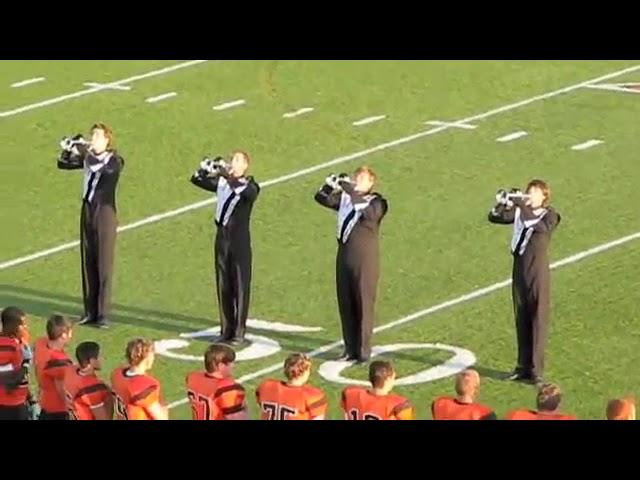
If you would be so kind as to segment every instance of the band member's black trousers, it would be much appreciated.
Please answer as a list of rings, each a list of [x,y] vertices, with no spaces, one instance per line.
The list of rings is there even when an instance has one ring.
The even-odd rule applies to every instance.
[[[117,223],[116,213],[112,206],[101,204],[92,204],[84,200],[81,211],[81,253],[83,292],[85,315],[95,321],[101,321],[107,317],[110,309],[113,266],[114,260]]]
[[[547,265],[536,268],[528,267],[524,258],[515,256],[512,279],[512,293],[516,325],[518,352],[516,369],[519,373],[529,376],[542,377],[544,372],[544,356],[547,337],[550,312],[550,273]]]
[[[375,316],[375,304],[379,274],[379,268],[377,251],[368,251],[353,245],[339,244],[336,262],[336,276],[337,294],[345,351],[348,356],[365,360],[371,356],[371,340]]]
[[[250,299],[250,292],[252,268],[252,252],[249,238],[238,238],[223,227],[219,227],[216,235],[215,246],[215,268],[216,274],[217,296],[220,314],[221,330],[222,337],[227,340],[239,340],[244,339]]]

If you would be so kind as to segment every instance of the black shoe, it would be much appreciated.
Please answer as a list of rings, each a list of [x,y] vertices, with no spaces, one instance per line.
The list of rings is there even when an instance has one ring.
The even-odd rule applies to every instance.
[[[109,329],[110,327],[109,323],[106,319],[102,319],[89,323],[87,323],[87,325],[100,329]]]
[[[356,364],[358,364],[359,365],[368,363],[370,359],[370,357],[358,357],[356,360]]]
[[[233,338],[227,343],[232,346],[237,347],[247,346],[250,342],[244,338],[240,338],[236,337],[237,338]]]
[[[87,315],[84,315],[77,323],[76,321],[76,325],[85,325],[90,324],[95,322],[95,319]]]
[[[532,376],[521,371],[515,370],[511,375],[507,377],[507,380],[512,381],[517,381],[528,382],[532,380]]]
[[[222,344],[229,344],[231,341],[231,339],[222,335],[221,335],[213,339],[213,343]]]
[[[337,361],[350,361],[357,360],[357,356],[352,354],[346,353],[348,352],[343,352],[340,356],[335,359]]]

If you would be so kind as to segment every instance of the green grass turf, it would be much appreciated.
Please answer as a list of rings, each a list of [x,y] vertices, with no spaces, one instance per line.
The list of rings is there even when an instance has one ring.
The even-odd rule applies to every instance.
[[[241,147],[254,155],[253,174],[263,181],[430,128],[422,123],[428,120],[457,120],[629,66],[631,62],[213,62],[134,83],[128,92],[102,92],[1,120],[0,148],[3,154],[1,203],[0,220],[9,233],[0,237],[2,262],[77,238],[81,175],[55,170],[56,145],[61,135],[83,131],[97,118],[113,124],[126,163],[119,192],[120,225],[209,197],[186,181],[202,155]],[[311,200],[316,188],[330,171],[350,171],[361,162],[372,165],[382,178],[379,188],[391,205],[382,230],[382,272],[378,304],[379,325],[507,278],[510,272],[509,229],[490,225],[485,220],[496,188],[522,184],[536,175],[551,181],[555,205],[564,217],[551,246],[554,260],[640,230],[633,201],[638,167],[631,153],[639,147],[633,126],[640,109],[635,95],[583,89],[488,118],[472,131],[452,129],[264,189],[255,207],[253,219],[254,272],[251,317],[324,328],[320,333],[282,333],[254,332],[280,341],[283,351],[266,359],[238,362],[238,377],[279,362],[291,351],[310,351],[340,338],[334,289],[335,217]],[[639,391],[631,366],[637,364],[638,310],[634,300],[638,262],[637,245],[631,243],[557,270],[553,276],[553,317],[548,354],[548,375],[566,391],[566,408],[584,418],[601,418],[607,398]],[[96,339],[104,346],[106,371],[121,362],[125,341],[140,334],[158,340],[217,325],[217,312],[212,283],[212,206],[121,234],[118,239],[113,320],[117,325],[109,332],[78,328],[74,340]],[[533,405],[533,387],[505,383],[498,378],[512,367],[515,344],[509,288],[378,334],[374,344],[440,342],[473,350],[484,381],[481,397],[502,415],[510,408]],[[0,111],[81,89],[83,81],[112,81],[166,66],[172,62],[6,62],[0,76]],[[53,311],[80,314],[79,253],[73,250],[0,271],[0,305],[20,304],[32,315],[34,332],[42,333],[45,316]],[[159,357],[155,368],[168,402],[182,398],[184,374],[201,364]],[[432,397],[452,391],[449,379],[397,389],[415,402],[420,418],[429,418],[428,407]],[[393,354],[400,376],[414,373],[447,358],[439,351],[409,350]],[[312,381],[329,392],[332,418],[339,418],[338,400],[341,387],[314,375]],[[13,91],[7,84],[34,76],[46,76],[48,81]],[[529,131],[529,136],[507,144],[495,143],[495,138],[519,129]],[[350,122],[378,113],[389,115],[385,121],[358,128]],[[212,105],[240,98],[248,104],[223,112],[212,112]],[[604,139],[606,143],[580,153],[569,147],[593,138]],[[150,106],[143,99],[172,90],[179,96]],[[281,119],[282,114],[309,105],[317,110],[295,119]],[[365,367],[351,367],[342,375],[365,379]],[[197,340],[181,353],[199,354],[207,344]],[[173,418],[187,418],[189,410],[184,406],[172,410]],[[252,391],[263,377],[246,383]]]

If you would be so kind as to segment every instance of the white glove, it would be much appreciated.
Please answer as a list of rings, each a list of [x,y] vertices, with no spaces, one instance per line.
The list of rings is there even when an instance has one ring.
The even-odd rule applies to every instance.
[[[215,171],[214,162],[214,161],[206,157],[201,161],[200,166],[200,170],[202,170],[210,174],[214,172]]]
[[[73,140],[69,137],[64,137],[60,142],[59,144],[61,149],[68,152],[71,152],[74,145]]]
[[[334,174],[330,174],[325,180],[325,184],[329,186],[334,189],[338,189],[340,188],[338,182],[338,176]]]
[[[497,204],[502,205],[508,205],[509,200],[508,197],[508,193],[504,190],[499,190],[496,194],[496,196],[495,196]]]

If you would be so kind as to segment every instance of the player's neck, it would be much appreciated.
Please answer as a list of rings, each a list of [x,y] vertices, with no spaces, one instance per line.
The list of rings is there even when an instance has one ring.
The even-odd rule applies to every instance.
[[[91,366],[90,365],[85,367],[84,368],[80,367],[78,373],[82,376],[88,376],[95,375],[95,369]]]
[[[286,382],[288,386],[296,387],[300,387],[304,385],[306,382],[306,380],[298,379],[291,379]]]
[[[218,371],[215,371],[210,373],[206,371],[206,375],[213,378],[220,379],[226,378],[222,373]]]
[[[457,401],[460,403],[466,404],[470,404],[474,403],[474,399],[473,396],[469,395],[461,395],[457,397]]]
[[[64,351],[64,343],[63,343],[58,340],[48,340],[47,345],[48,348],[52,350],[60,351]]]
[[[373,395],[378,396],[385,396],[389,394],[391,390],[391,389],[382,387],[384,388],[371,388],[370,391]]]
[[[129,366],[128,371],[129,375],[143,375],[145,374],[147,370],[140,365],[136,366]]]
[[[553,416],[554,415],[559,415],[562,413],[557,409],[553,410],[538,410],[538,414],[545,415]]]

